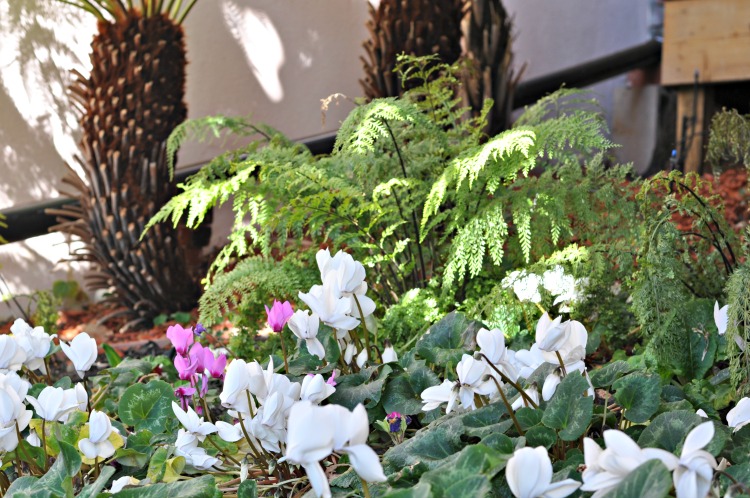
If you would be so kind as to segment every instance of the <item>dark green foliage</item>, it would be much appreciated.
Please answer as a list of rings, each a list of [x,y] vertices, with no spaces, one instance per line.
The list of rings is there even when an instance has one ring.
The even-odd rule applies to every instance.
[[[628,167],[607,167],[609,148],[606,126],[596,107],[575,91],[563,90],[530,107],[516,127],[492,138],[482,135],[491,102],[474,118],[456,97],[457,69],[422,59],[405,57],[398,66],[410,88],[401,98],[385,98],[358,105],[341,125],[332,155],[316,157],[271,129],[254,126],[240,118],[206,118],[179,126],[169,142],[171,152],[187,139],[234,133],[250,137],[248,146],[219,156],[181,186],[182,190],[149,224],[184,219],[190,228],[199,225],[210,207],[232,201],[236,224],[228,242],[214,262],[204,283],[208,290],[201,302],[201,319],[212,323],[239,300],[253,300],[261,293],[281,298],[308,288],[296,261],[311,262],[319,246],[347,250],[367,267],[369,290],[384,310],[398,302],[415,301],[406,292],[419,287],[417,305],[407,312],[395,310],[383,323],[388,335],[397,341],[406,341],[465,298],[467,310],[513,329],[521,316],[536,317],[536,309],[521,311],[511,294],[504,303],[492,298],[507,291],[498,285],[508,270],[533,264],[546,268],[562,262],[577,275],[591,275],[593,293],[605,295],[613,282],[633,265],[635,209],[624,181],[630,172]],[[237,259],[262,255],[227,272]],[[295,264],[278,263],[295,254]]]
[[[648,351],[663,375],[675,374],[686,379],[700,378],[707,373],[716,350],[715,328],[712,313],[714,300],[721,298],[725,283],[737,264],[732,247],[737,245],[737,238],[719,211],[697,193],[701,186],[701,181],[692,175],[685,178],[678,172],[670,172],[645,182],[639,196],[644,221],[641,238],[643,242],[638,255],[639,270],[633,276],[632,309],[641,327],[641,334],[649,341]]]
[[[747,380],[750,376],[750,348],[741,349],[737,343],[747,345],[750,340],[750,291],[750,267],[745,263],[738,267],[727,283],[728,305],[729,303],[728,324],[726,333],[727,343],[727,354],[730,360],[731,382],[740,395],[746,395],[750,393],[750,385]]]
[[[724,110],[714,115],[711,123],[709,141],[706,151],[706,161],[715,168],[738,165],[750,165],[750,121],[747,116],[740,115],[736,110]]]

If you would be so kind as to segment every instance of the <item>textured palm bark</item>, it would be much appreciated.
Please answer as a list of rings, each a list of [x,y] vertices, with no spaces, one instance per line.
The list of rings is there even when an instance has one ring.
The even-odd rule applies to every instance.
[[[122,12],[116,22],[99,21],[99,31],[92,43],[92,70],[89,77],[78,74],[71,90],[81,113],[80,123],[83,134],[79,162],[85,172],[85,181],[72,171],[63,181],[76,189],[81,206],[56,212],[60,223],[52,229],[79,235],[86,245],[82,251],[72,255],[73,259],[93,262],[99,269],[86,277],[91,289],[109,289],[112,293],[109,299],[126,309],[120,312],[131,315],[133,320],[125,327],[145,324],[158,313],[192,308],[200,291],[197,281],[202,272],[194,253],[199,249],[179,244],[177,231],[165,224],[158,225],[140,238],[146,223],[176,191],[167,169],[166,140],[174,127],[185,119],[187,112],[184,101],[185,67],[186,63],[183,29],[164,14],[144,17],[137,11]],[[194,264],[187,266],[186,261],[192,257]]]

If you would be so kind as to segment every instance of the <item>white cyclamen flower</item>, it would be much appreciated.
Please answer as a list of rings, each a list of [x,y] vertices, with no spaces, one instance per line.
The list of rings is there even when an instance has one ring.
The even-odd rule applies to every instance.
[[[41,392],[37,398],[27,395],[26,399],[34,408],[39,416],[47,421],[57,421],[71,412],[78,409],[78,402],[73,389],[65,390],[63,388],[47,386]]]
[[[531,387],[523,390],[528,396],[528,397],[535,402],[538,406],[540,402],[539,392],[534,383]],[[519,395],[517,399],[512,403],[511,408],[515,411],[523,407],[529,406],[527,407],[533,408],[524,397]]]
[[[606,430],[603,435],[606,446],[604,450],[590,438],[584,438],[584,456],[586,467],[582,474],[583,484],[580,489],[584,491],[594,492],[592,498],[600,498],[616,487],[622,480],[643,463],[649,460],[658,459],[671,471],[677,467],[678,463],[677,457],[671,453],[661,449],[653,448],[646,448],[642,449],[626,434],[617,430]]]
[[[348,365],[350,365],[357,351],[355,344],[353,342],[349,342],[346,346],[344,353],[344,362]]]
[[[704,497],[708,494],[713,478],[714,471],[717,467],[717,463],[714,457],[702,448],[710,443],[713,438],[715,429],[713,423],[709,421],[696,426],[688,435],[684,443],[678,465],[674,471],[673,478],[677,498],[683,498]]]
[[[353,317],[350,298],[342,295],[337,283],[331,277],[323,281],[323,285],[314,285],[307,294],[300,292],[299,297],[314,313],[318,315],[321,321],[334,329],[351,330],[359,325],[359,320]]]
[[[383,363],[389,363],[398,361],[398,356],[393,346],[389,344],[383,350],[382,355],[382,359]]]
[[[122,490],[127,486],[137,486],[141,481],[131,476],[123,476],[113,481],[109,490],[109,493],[113,494],[117,493]]]
[[[323,345],[317,337],[320,320],[318,316],[313,312],[312,316],[308,310],[297,310],[288,321],[287,324],[296,337],[305,341],[308,351],[322,360],[325,356],[325,350]]]
[[[511,491],[516,498],[562,498],[574,493],[582,484],[570,478],[552,483],[553,468],[547,451],[544,447],[540,446],[535,448],[525,447],[515,451],[512,457],[508,460],[506,468],[506,480]]]
[[[542,351],[539,348],[538,344],[534,343],[529,350],[522,350],[516,351],[513,357],[514,365],[518,371],[518,378],[527,378],[539,367],[546,361]]]
[[[215,425],[217,429],[217,435],[223,440],[229,442],[236,442],[240,440],[244,437],[241,427],[238,423],[233,425],[226,422],[221,421],[217,421]]]
[[[519,375],[515,366],[512,361],[512,356],[513,352],[507,349],[505,343],[504,334],[498,329],[488,330],[482,327],[477,333],[476,340],[482,354],[486,357],[485,362],[487,360],[515,383]],[[491,369],[490,375],[496,376],[498,374]]]
[[[91,367],[96,360],[98,352],[98,348],[95,339],[91,338],[88,333],[84,332],[75,336],[71,342],[67,344],[61,340],[60,344],[64,353],[71,361],[80,378],[83,378],[85,374]]]
[[[217,428],[211,423],[205,422],[203,418],[198,416],[196,412],[191,407],[187,407],[187,411],[182,410],[180,406],[173,401],[172,406],[173,412],[185,429],[188,432],[192,434],[200,441],[204,441],[207,435],[216,432]]]
[[[15,371],[20,370],[26,359],[25,351],[17,343],[11,335],[0,335],[0,372]]]
[[[109,440],[112,430],[111,421],[105,413],[92,409],[88,424],[89,428],[89,436],[80,440],[77,445],[87,459],[103,459],[108,458],[113,455],[115,451],[115,447]]]
[[[434,409],[445,403],[449,403],[447,413],[450,412],[458,394],[458,388],[455,382],[444,380],[442,384],[425,389],[421,394],[422,402],[424,405],[422,408],[423,411],[429,411]]]
[[[714,319],[719,335],[725,335],[728,325],[728,305],[719,308],[719,303],[715,300],[714,313]],[[746,347],[745,340],[735,333],[734,338],[735,342],[741,351],[745,351]]]
[[[27,427],[32,416],[32,411],[27,409],[12,380],[5,381],[5,374],[0,382],[0,452],[9,452],[14,450],[18,443],[18,438],[16,432],[16,426],[22,431]],[[28,386],[21,389],[24,396]],[[6,374],[9,377],[16,374]]]
[[[64,393],[65,399],[64,405],[75,404],[77,410],[83,412],[87,411],[88,401],[88,394],[81,383],[76,383],[73,388],[65,389]],[[58,421],[65,423],[68,419],[71,412],[68,412],[61,416]]]
[[[47,334],[42,327],[37,327],[33,328],[22,319],[18,318],[13,324],[10,329],[14,339],[20,348],[24,351],[26,358],[23,364],[30,370],[38,370],[45,374],[47,373],[44,359],[48,354],[52,344],[51,342],[54,336]]]
[[[728,304],[720,308],[718,301],[715,301],[714,311],[713,315],[718,332],[719,335],[724,335],[727,329],[728,323]]]
[[[309,401],[315,404],[318,404],[333,394],[336,390],[334,386],[326,382],[321,374],[309,374],[304,377],[301,387],[300,399]]]
[[[366,349],[364,349],[357,355],[356,359],[356,363],[358,367],[360,369],[364,367],[368,359],[368,353]]]
[[[459,387],[458,397],[463,408],[472,410],[476,408],[474,394],[489,395],[497,392],[497,388],[492,380],[487,380],[488,366],[482,361],[477,360],[467,354],[463,354],[462,359],[456,367]]]
[[[220,460],[207,454],[204,448],[199,447],[197,438],[192,434],[182,429],[178,430],[178,436],[175,442],[175,455],[182,456],[186,459],[186,464],[201,470],[207,470],[216,465],[221,464]]]
[[[547,350],[540,346],[541,351],[543,356],[548,363],[559,365],[558,353],[565,365],[581,361],[585,358],[588,335],[586,329],[580,322],[573,320],[569,320],[559,324],[562,329],[562,337],[565,339],[555,343],[556,349],[552,350]]]
[[[750,422],[750,398],[744,397],[736,404],[737,405],[728,412],[726,417],[728,426],[733,428],[735,432]]]
[[[288,425],[287,451],[283,459],[302,466],[306,471],[313,489],[318,497],[330,497],[331,493],[327,478],[319,462],[334,451],[348,454],[352,467],[359,476],[366,481],[383,483],[386,479],[377,454],[366,444],[369,428],[367,414],[363,406],[359,404],[352,413],[339,405],[318,406],[306,401],[300,401],[293,406],[289,414]]]
[[[544,313],[537,323],[535,338],[537,344],[540,350],[544,351],[553,352],[562,348],[566,342],[568,338],[565,334],[569,332],[561,322],[561,318],[559,315],[556,319],[552,320],[547,313]]]

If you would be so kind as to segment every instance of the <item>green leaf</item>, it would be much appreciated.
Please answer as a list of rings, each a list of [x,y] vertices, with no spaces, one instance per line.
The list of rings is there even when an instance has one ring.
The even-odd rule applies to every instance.
[[[519,423],[524,431],[528,429],[541,423],[543,415],[543,410],[536,410],[532,408],[528,407],[523,407],[518,410],[515,413],[516,418]]]
[[[118,413],[122,422],[133,427],[138,431],[145,429],[155,433],[165,432],[168,417],[173,417],[171,406],[174,396],[171,386],[166,382],[159,380],[152,380],[147,385],[137,384],[131,386],[124,392],[118,407]]]
[[[241,483],[238,489],[238,498],[258,498],[257,482],[253,479],[247,479]]]
[[[72,477],[77,474],[81,466],[81,459],[76,449],[64,442],[60,442],[60,454],[48,471],[38,479],[34,478],[18,478],[8,489],[6,495],[12,497],[17,492],[38,498],[47,497],[73,497]]]
[[[619,379],[612,384],[612,388],[616,391],[615,396],[616,401],[624,410],[624,417],[629,420],[635,423],[642,423],[648,420],[657,410],[660,402],[661,384],[658,376],[647,376],[641,373],[635,372]]]
[[[462,355],[476,347],[476,333],[483,326],[480,322],[467,319],[464,315],[457,312],[452,312],[430,327],[415,345],[415,350],[418,355],[433,364],[440,365],[457,364],[461,359]]]
[[[661,461],[655,459],[646,461],[633,471],[613,490],[605,495],[608,498],[663,498],[667,496],[672,488],[672,479],[669,470]]]
[[[609,387],[619,377],[632,371],[635,367],[624,361],[618,360],[609,363],[600,368],[590,372],[590,377],[592,384],[595,388]]]
[[[96,481],[85,486],[77,496],[77,498],[96,498],[102,491],[109,480],[115,472],[114,467],[108,466],[103,466],[100,470],[100,474]]]
[[[151,483],[155,483],[160,482],[164,476],[166,470],[167,452],[167,448],[161,447],[155,451],[150,460],[148,465],[147,476]]]
[[[589,387],[585,378],[577,371],[572,371],[564,378],[548,403],[542,418],[542,423],[550,428],[559,430],[559,438],[566,441],[572,441],[578,439],[586,430],[591,420],[593,413],[593,397],[583,396]]]
[[[329,402],[342,405],[350,410],[354,409],[360,403],[366,406],[374,406],[379,402],[382,394],[383,387],[390,371],[391,370],[381,372],[381,375],[377,376],[378,366],[363,369],[359,372],[353,374],[341,376],[336,378],[337,383],[336,390],[329,398]]]
[[[146,361],[141,359],[125,358],[115,366],[101,371],[101,373],[115,376],[127,373],[133,372],[138,376],[150,373],[153,369],[152,365]]]
[[[113,495],[114,498],[208,498],[214,496],[216,487],[215,478],[211,475],[203,475],[203,476],[183,481],[179,481],[171,483],[160,483],[142,487],[132,488],[127,488]]]
[[[548,449],[559,440],[556,433],[553,429],[540,425],[529,428],[525,433],[526,440],[529,447],[543,446]]]
[[[690,411],[674,411],[661,414],[653,419],[649,425],[642,433],[638,440],[639,447],[654,447],[661,448],[670,452],[675,453],[678,447],[692,428],[704,421],[700,416]]]
[[[112,367],[116,367],[122,362],[122,358],[116,350],[108,344],[104,343],[102,345],[108,364]]]
[[[430,483],[436,498],[462,496],[486,496],[490,489],[490,481],[499,471],[503,469],[510,455],[501,455],[495,451],[481,444],[465,447],[454,460],[425,473],[419,481]]]
[[[167,322],[168,317],[167,315],[162,313],[158,315],[153,318],[153,325],[156,326],[162,325]]]
[[[404,371],[390,377],[384,391],[382,400],[384,409],[388,413],[395,411],[404,414],[411,415],[421,413],[422,407],[421,392],[430,387],[440,384],[439,377],[427,366],[423,360],[418,360],[412,362]]]

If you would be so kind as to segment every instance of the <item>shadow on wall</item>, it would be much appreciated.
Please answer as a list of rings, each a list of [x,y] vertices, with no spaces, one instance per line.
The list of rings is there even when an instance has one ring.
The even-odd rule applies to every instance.
[[[351,109],[351,105],[332,109],[323,125],[321,117],[321,100],[338,91],[354,98],[362,94],[358,81],[362,73],[360,57],[363,53],[361,45],[366,36],[367,2],[354,0],[318,0],[314,2],[295,0],[221,0],[217,5],[211,2],[198,2],[186,25],[189,60],[187,90],[190,117],[220,114],[237,115],[251,115],[254,120],[273,126],[294,140],[332,132]],[[209,159],[219,153],[221,148],[201,144],[198,148],[187,143],[180,155],[181,165],[195,164]]]
[[[0,206],[21,205],[45,198],[55,193],[64,170],[63,161],[71,161],[76,149],[76,142],[73,136],[78,124],[67,94],[67,87],[70,80],[69,71],[73,68],[82,69],[93,30],[93,24],[84,22],[84,14],[71,6],[45,0],[0,0],[0,120],[3,124],[0,130],[0,176],[5,179],[0,199]]]

